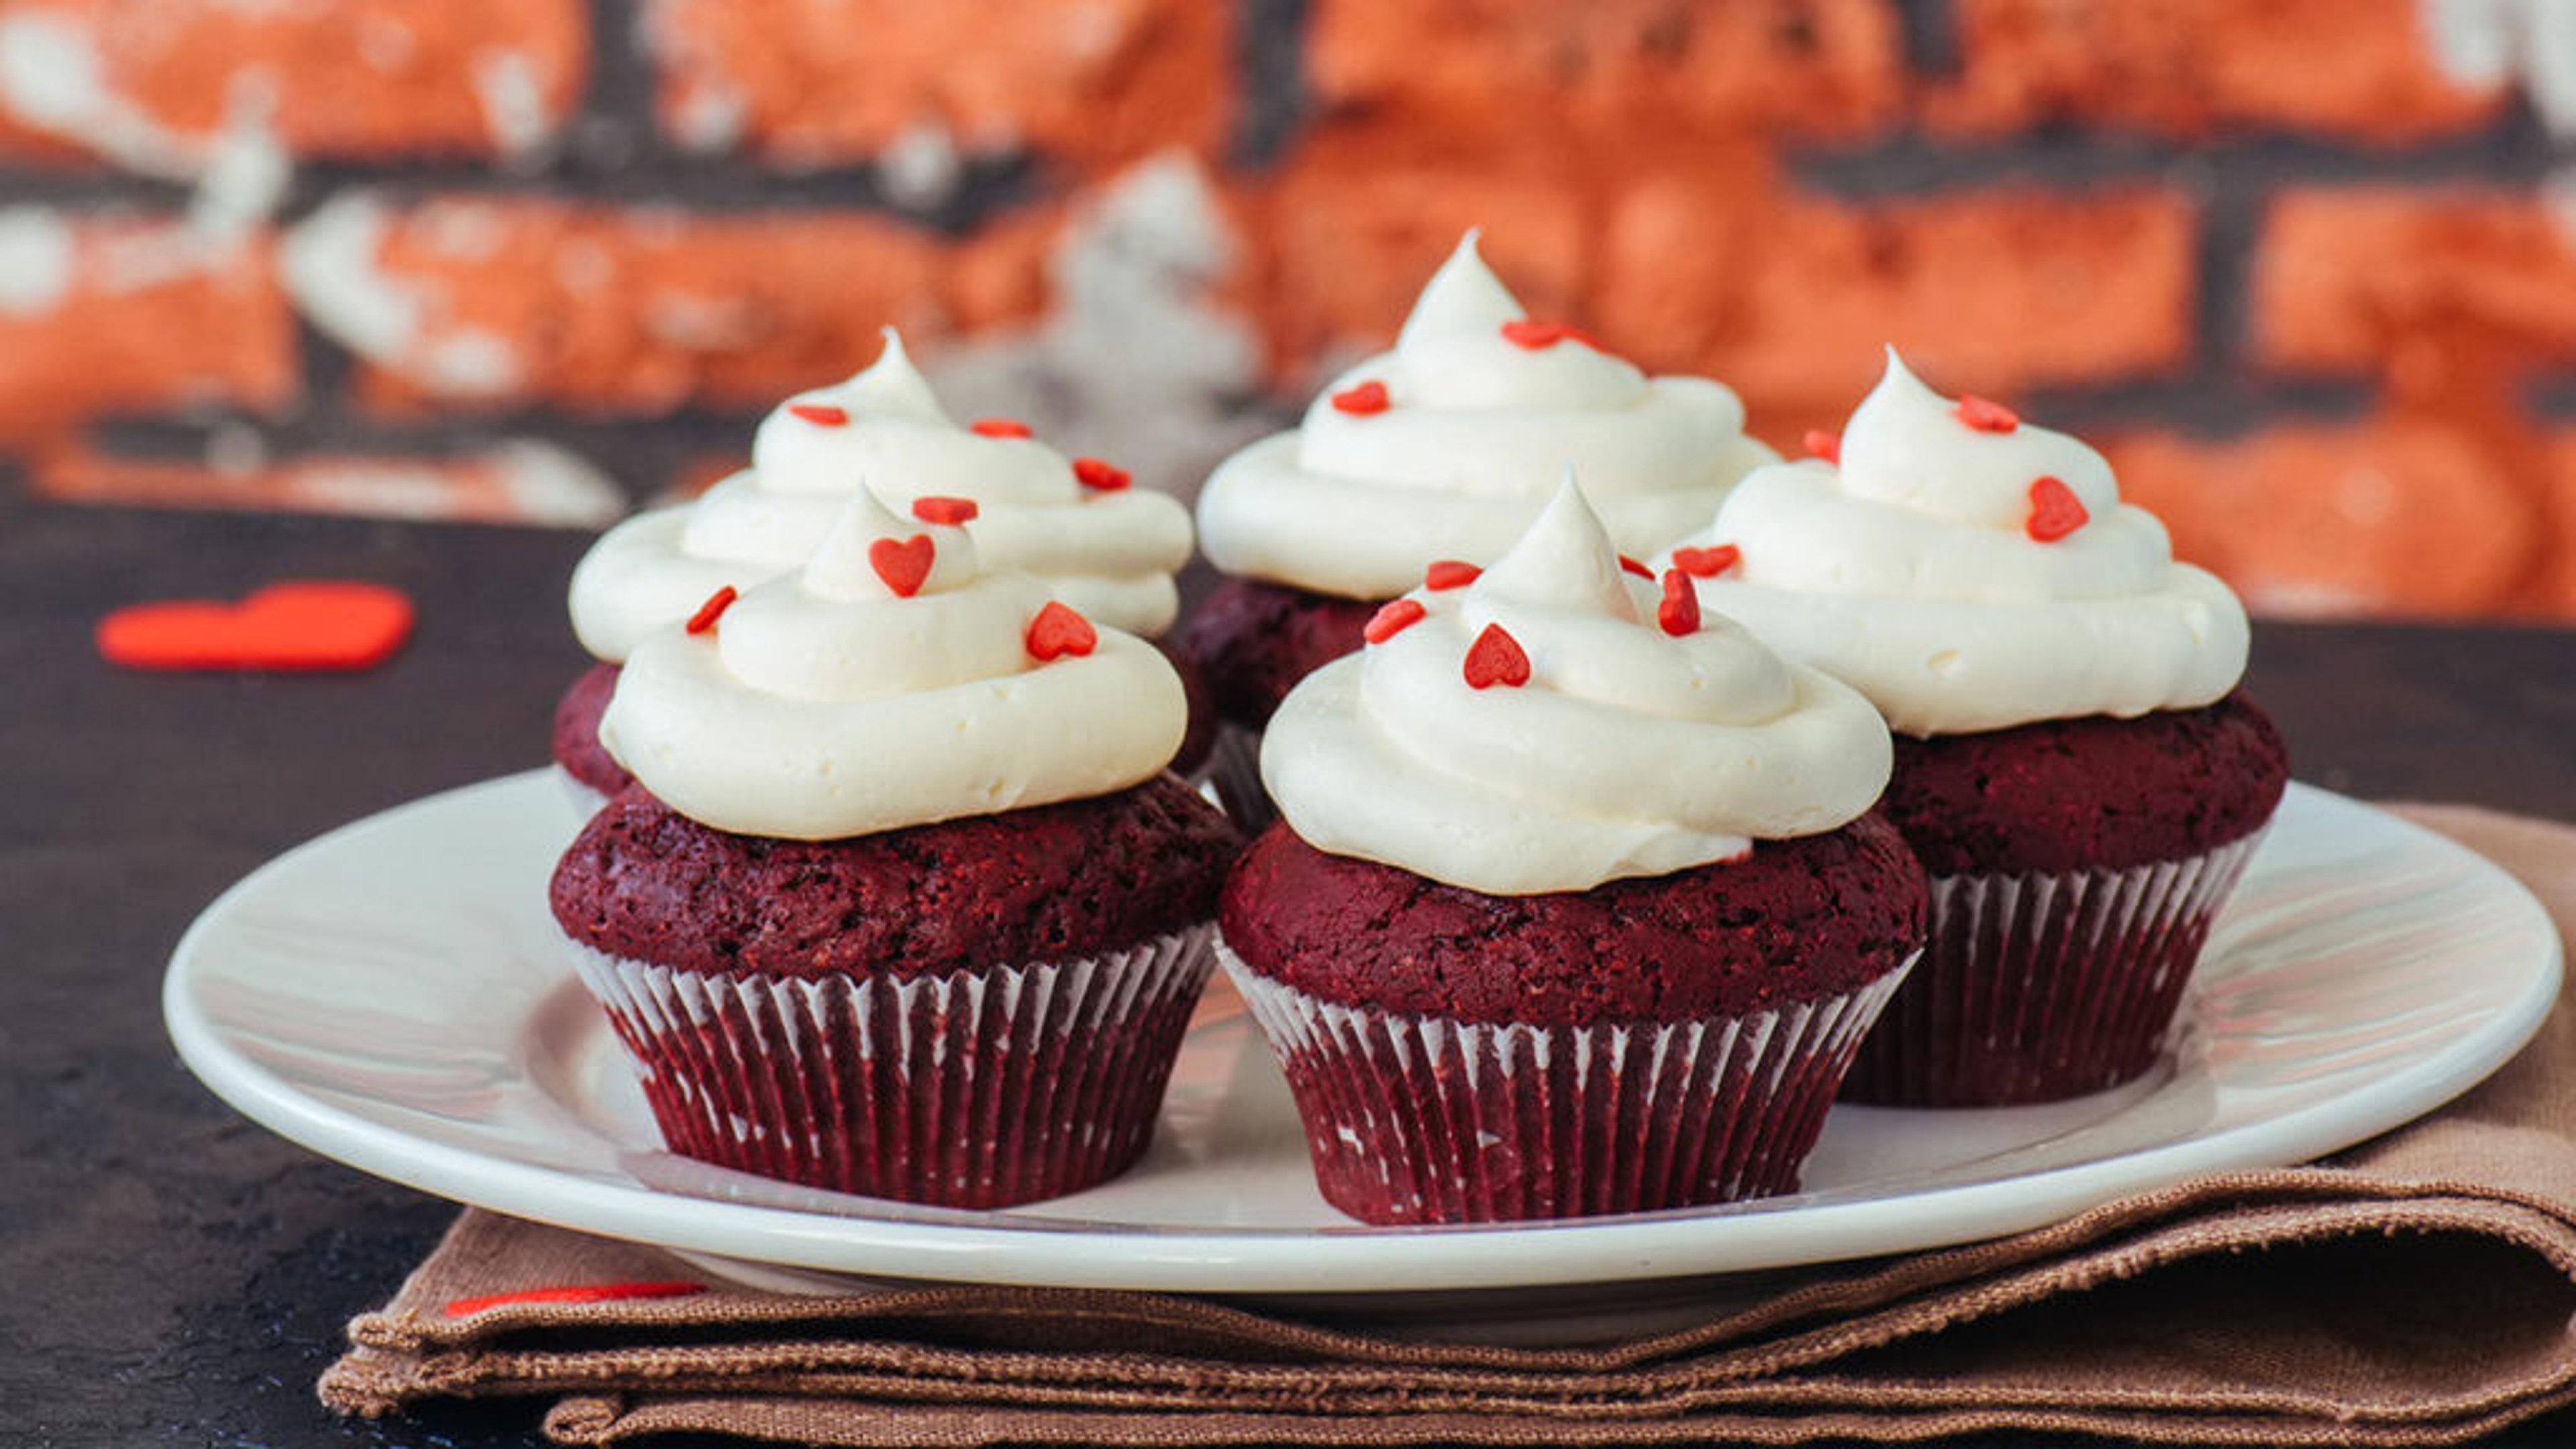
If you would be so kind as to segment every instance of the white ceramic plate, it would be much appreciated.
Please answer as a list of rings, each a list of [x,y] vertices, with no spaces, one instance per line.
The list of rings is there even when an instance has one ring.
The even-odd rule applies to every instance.
[[[1220,977],[1180,1059],[1155,1147],[1139,1168],[1109,1186],[1015,1211],[929,1210],[784,1186],[665,1154],[619,1049],[565,965],[544,900],[546,873],[577,822],[555,779],[540,771],[436,796],[332,832],[264,866],[213,903],[179,945],[165,985],[165,1016],[180,1053],[211,1089],[270,1129],[365,1171],[498,1211],[718,1257],[796,1282],[800,1272],[1249,1295],[1413,1295],[1739,1274],[1955,1243],[2043,1225],[2114,1197],[2203,1172],[2296,1162],[2342,1148],[2442,1104],[2518,1050],[2554,1003],[2561,963],[2556,935],[2535,900],[2494,865],[2436,836],[2343,797],[2296,785],[2215,935],[2195,999],[2164,1070],[2123,1091],[2044,1108],[1935,1112],[1836,1108],[1796,1196],[1747,1205],[1514,1227],[1365,1228],[1334,1214],[1312,1188],[1292,1108],[1274,1064]]]

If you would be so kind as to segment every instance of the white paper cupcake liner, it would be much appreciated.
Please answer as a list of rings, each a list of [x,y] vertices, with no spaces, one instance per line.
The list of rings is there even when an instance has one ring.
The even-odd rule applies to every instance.
[[[1284,1068],[1302,1119],[1318,1183],[1328,1201],[1356,1218],[1379,1223],[1490,1221],[1571,1217],[1733,1201],[1791,1191],[1858,1042],[1907,973],[1905,964],[1851,993],[1772,1011],[1659,1025],[1552,1026],[1468,1022],[1335,1004],[1263,976],[1220,945],[1217,952]]]
[[[576,947],[578,972],[629,1049],[665,1140],[675,1153],[814,1187],[956,1207],[993,1208],[1072,1192],[1115,1176],[1144,1151],[1187,1023],[1212,963],[1213,925],[1203,925],[1095,959],[961,971],[909,980],[836,974],[813,979],[679,971]]]
[[[1927,953],[1859,1052],[1843,1092],[1849,1100],[1905,1106],[1992,1106],[2058,1100],[2108,1089],[2145,1074],[2159,1058],[2212,923],[2262,838],[2262,831],[2200,855],[2122,870],[1933,876]]]

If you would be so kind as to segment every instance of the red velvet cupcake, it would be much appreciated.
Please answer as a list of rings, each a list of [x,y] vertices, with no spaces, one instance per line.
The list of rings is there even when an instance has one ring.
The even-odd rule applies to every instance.
[[[1323,1195],[1350,1215],[1381,1224],[1550,1218],[1721,1202],[1791,1190],[1856,1045],[1922,943],[1922,870],[1888,823],[1867,814],[1889,767],[1885,726],[1857,695],[1816,673],[1787,666],[1727,620],[1700,617],[1685,580],[1636,580],[1570,486],[1508,553],[1479,575],[1451,572],[1386,606],[1361,654],[1323,666],[1290,691],[1264,738],[1261,768],[1283,817],[1250,848],[1225,887],[1222,956],[1287,1073]]]
[[[1616,547],[1641,557],[1700,524],[1738,476],[1777,455],[1743,432],[1744,409],[1731,391],[1705,377],[1649,376],[1574,328],[1533,318],[1482,263],[1472,232],[1427,284],[1392,347],[1333,379],[1295,428],[1258,441],[1225,460],[1209,479],[1196,505],[1202,551],[1229,579],[1184,627],[1182,645],[1208,676],[1222,716],[1214,777],[1229,806],[1252,829],[1270,819],[1256,770],[1259,734],[1281,697],[1313,668],[1358,649],[1361,627],[1379,603],[1415,587],[1435,562],[1486,563],[1510,547],[1546,504],[1566,467],[1574,468]]]
[[[2121,501],[2109,467],[2094,450],[1979,398],[1945,399],[1916,380],[1890,355],[1887,377],[1856,412],[1829,459],[1759,469],[1723,504],[1711,528],[1671,553],[1708,606],[1740,618],[1783,653],[1851,683],[1883,711],[1898,739],[1886,810],[1932,873],[1931,945],[1862,1051],[1844,1091],[1853,1100],[1917,1106],[2005,1105],[2076,1097],[2138,1078],[2159,1061],[2208,932],[2286,789],[2287,758],[2273,727],[2235,691],[2247,657],[2248,623],[2235,597],[2210,574],[2174,561],[2161,524]]]
[[[629,1049],[666,1142],[687,1156],[812,1186],[946,1206],[991,1208],[1079,1190],[1126,1168],[1145,1148],[1171,1063],[1208,968],[1216,893],[1239,840],[1225,818],[1163,768],[1184,729],[1181,683],[1153,645],[1086,620],[1025,574],[981,574],[963,529],[905,523],[860,494],[807,566],[639,643],[620,675],[599,735],[639,782],[595,816],[556,869],[550,900],[583,975]]]

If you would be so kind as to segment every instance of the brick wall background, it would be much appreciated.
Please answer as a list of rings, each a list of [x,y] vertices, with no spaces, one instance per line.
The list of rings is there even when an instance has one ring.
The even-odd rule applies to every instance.
[[[1756,431],[1783,445],[1847,412],[1893,340],[1936,385],[1990,394],[2105,447],[2129,491],[2264,612],[2576,617],[2576,170],[2576,21],[2558,0],[1043,0],[0,0],[0,486],[81,501],[365,511],[590,525],[734,467],[756,418],[782,394],[856,369],[897,322],[962,415],[1005,411],[1186,495],[1212,459],[1301,405],[1320,369],[1388,338],[1419,283],[1468,224],[1535,313],[1573,320],[1652,368],[1710,372],[1744,393]]]

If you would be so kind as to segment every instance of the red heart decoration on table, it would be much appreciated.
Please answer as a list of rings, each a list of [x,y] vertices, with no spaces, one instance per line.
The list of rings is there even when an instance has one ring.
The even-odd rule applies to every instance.
[[[96,649],[111,663],[138,669],[316,671],[367,669],[385,661],[407,640],[416,614],[410,599],[398,590],[369,582],[294,580],[264,586],[238,601],[166,600],[127,606],[100,619],[95,632]]]
[[[1499,684],[1510,687],[1518,687],[1527,683],[1531,675],[1530,661],[1518,642],[1500,624],[1488,624],[1478,635],[1465,655],[1463,670],[1465,681],[1473,688],[1480,690]]]
[[[1097,643],[1097,634],[1093,625],[1078,612],[1058,601],[1050,600],[1033,618],[1026,632],[1025,643],[1030,656],[1042,662],[1068,655],[1079,657],[1091,654]]]
[[[935,547],[929,535],[917,534],[905,540],[880,538],[871,542],[867,553],[871,567],[892,592],[899,597],[909,598],[917,593],[935,561]]]

